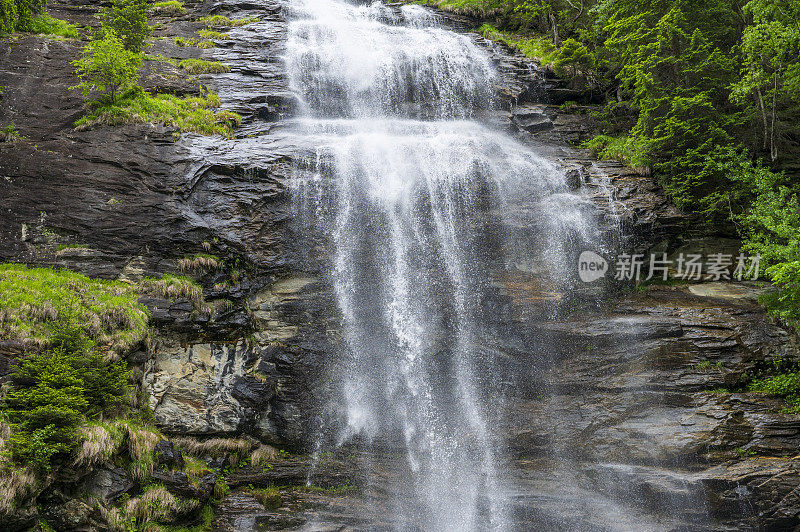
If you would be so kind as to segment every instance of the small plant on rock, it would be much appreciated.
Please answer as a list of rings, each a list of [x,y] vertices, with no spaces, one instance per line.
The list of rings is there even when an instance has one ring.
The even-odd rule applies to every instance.
[[[112,29],[107,29],[102,38],[94,40],[87,44],[80,59],[73,62],[82,83],[76,86],[82,90],[84,97],[88,97],[94,92],[100,92],[114,104],[117,100],[118,96],[127,89],[138,84],[138,70],[142,62],[142,57],[140,53],[127,50],[123,42]]]

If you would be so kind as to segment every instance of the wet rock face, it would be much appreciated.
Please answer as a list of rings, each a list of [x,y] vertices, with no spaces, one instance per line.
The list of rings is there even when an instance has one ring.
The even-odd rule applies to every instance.
[[[102,464],[84,479],[82,489],[88,494],[107,504],[116,500],[133,489],[135,485],[128,471],[122,468],[112,466],[111,464]]]

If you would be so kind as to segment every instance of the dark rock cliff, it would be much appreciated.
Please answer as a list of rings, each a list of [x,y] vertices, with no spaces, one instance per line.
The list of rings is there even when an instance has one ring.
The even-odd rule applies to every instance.
[[[199,79],[219,92],[225,107],[245,117],[237,141],[182,135],[161,125],[142,124],[75,132],[71,124],[85,112],[71,64],[82,43],[29,36],[0,42],[0,86],[8,87],[0,101],[0,124],[14,122],[27,140],[0,144],[0,260],[69,268],[97,277],[136,280],[143,276],[178,272],[181,258],[209,251],[225,260],[221,269],[195,272],[209,300],[230,299],[234,306],[205,317],[194,314],[189,301],[142,300],[151,308],[155,330],[151,347],[131,355],[130,362],[142,369],[140,387],[165,434],[200,436],[242,436],[299,450],[308,448],[324,390],[319,378],[336,339],[332,298],[318,268],[297,245],[287,191],[291,162],[306,151],[303,141],[286,134],[281,123],[295,108],[280,62],[286,27],[278,2],[210,1],[193,4],[190,14],[163,25],[157,36],[188,35],[201,26],[191,21],[205,14],[257,15],[260,22],[231,30],[232,39],[208,50],[181,48],[164,39],[156,43],[157,52],[174,57],[208,57],[230,64],[232,72]],[[553,445],[586,466],[580,474],[602,487],[611,476],[620,480],[656,514],[665,511],[660,499],[674,497],[685,511],[712,516],[707,528],[790,530],[798,523],[800,474],[795,458],[800,444],[800,422],[770,399],[746,393],[711,393],[712,389],[733,385],[758,363],[798,353],[786,331],[768,321],[754,300],[755,289],[724,284],[655,288],[643,293],[624,292],[575,316],[544,323],[529,318],[538,293],[520,282],[506,282],[498,291],[514,312],[522,345],[502,345],[520,376],[502,437],[529,485],[547,486]],[[686,218],[669,204],[652,179],[613,163],[596,161],[574,145],[590,136],[592,124],[586,114],[563,110],[556,105],[574,96],[567,87],[538,73],[536,66],[506,48],[478,39],[491,51],[502,74],[498,93],[504,105],[492,120],[562,164],[603,213],[602,228],[627,250],[675,249],[696,242],[686,230]],[[328,520],[358,512],[359,501],[339,501],[334,494],[306,493],[290,504],[292,517],[252,507],[252,501],[240,492],[223,501],[220,529],[237,528],[237,516],[258,514],[262,524],[293,529],[312,516]],[[230,478],[231,487],[304,482],[310,463],[298,459],[270,471],[248,470]],[[145,85],[189,92],[197,88],[157,64],[148,66]],[[130,481],[121,471],[99,468],[81,481],[96,483],[107,496]],[[51,0],[54,15],[91,24],[92,6]],[[353,462],[343,458],[318,465],[317,474],[331,485],[348,477]],[[73,527],[68,518],[89,510],[77,508],[48,520],[64,530],[85,530],[90,516]],[[529,501],[522,497],[519,507],[541,509],[535,518],[547,523],[548,507],[564,505],[559,499]],[[561,347],[543,358],[538,347],[544,338]],[[49,506],[71,505],[69,494],[58,490]],[[697,493],[706,506],[692,509]],[[552,392],[545,402],[539,392],[545,388]],[[465,21],[450,17],[457,27]]]

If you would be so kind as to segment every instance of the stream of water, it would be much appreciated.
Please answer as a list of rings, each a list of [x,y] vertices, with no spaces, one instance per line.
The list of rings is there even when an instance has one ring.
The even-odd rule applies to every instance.
[[[510,530],[508,466],[493,429],[504,412],[504,383],[509,382],[490,340],[497,335],[496,272],[522,269],[536,275],[544,292],[566,287],[571,282],[570,263],[574,250],[598,238],[595,222],[585,200],[567,190],[563,170],[506,135],[483,125],[483,116],[492,110],[497,75],[488,54],[470,38],[441,28],[427,11],[416,6],[353,5],[336,0],[297,0],[291,4],[286,62],[292,90],[302,98],[302,118],[295,123],[296,132],[309,140],[317,151],[304,162],[295,183],[296,199],[311,230],[321,235],[330,251],[329,275],[342,323],[342,350],[331,379],[338,385],[328,409],[331,419],[320,437],[338,445],[357,441],[403,455],[394,487],[393,529],[445,531]]]

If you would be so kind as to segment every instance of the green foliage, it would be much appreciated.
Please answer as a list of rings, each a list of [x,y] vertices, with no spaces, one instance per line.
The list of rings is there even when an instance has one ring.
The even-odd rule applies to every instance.
[[[182,47],[195,47],[203,49],[209,48],[213,48],[215,46],[213,42],[208,40],[196,39],[188,39],[181,37],[175,37],[174,42],[177,46]]]
[[[0,142],[7,142],[11,143],[20,140],[25,139],[19,132],[14,123],[13,122],[0,129]]]
[[[740,46],[742,59],[740,78],[732,85],[731,100],[744,107],[746,116],[753,131],[758,131],[760,148],[774,161],[778,159],[780,154],[792,148],[796,150],[800,141],[796,134],[796,125],[800,115],[800,9],[800,2],[793,0],[752,0],[743,7],[743,12],[752,18],[752,23],[744,29]]]
[[[184,14],[187,12],[182,2],[175,0],[157,2],[151,7],[152,13],[159,15],[179,15]]]
[[[618,136],[598,135],[586,142],[584,146],[592,151],[594,155],[602,159],[610,159],[617,160],[633,168],[637,169],[644,174],[649,173],[649,169],[650,163],[648,155],[647,146],[641,142],[638,138],[630,136]]]
[[[594,58],[585,45],[572,38],[563,41],[562,45],[555,54],[554,67],[557,74],[564,76],[575,76],[581,71],[585,71],[592,67],[594,63]]]
[[[138,70],[142,62],[142,54],[126,49],[124,43],[111,28],[107,28],[103,36],[88,43],[84,49],[81,58],[72,63],[77,67],[77,72],[82,82],[77,87],[82,89],[84,97],[88,97],[94,92],[99,92],[108,97],[112,103],[116,102],[119,94],[128,88],[136,85],[138,81]]]
[[[509,46],[518,50],[525,55],[538,60],[543,65],[551,64],[555,61],[557,54],[557,49],[548,38],[542,37],[526,37],[507,32],[501,31],[489,24],[484,24],[477,30],[480,34],[489,39],[504,43]]]
[[[751,391],[763,393],[784,398],[786,400],[787,406],[785,410],[789,413],[800,413],[800,373],[795,372],[783,373],[776,375],[759,378],[752,381],[748,388]]]
[[[83,328],[84,334],[91,339],[118,352],[124,352],[143,340],[147,333],[148,312],[144,306],[138,303],[135,288],[123,282],[94,279],[66,270],[53,270],[45,268],[30,268],[15,264],[0,264],[0,337],[19,340],[45,347],[51,342],[60,321],[73,317]]]
[[[773,282],[778,291],[762,298],[770,313],[796,328],[800,328],[800,230],[800,204],[798,200],[798,185],[787,181],[782,174],[775,173],[755,164],[736,174],[736,179],[752,193],[754,198],[749,209],[737,219],[741,222],[744,239],[743,251],[761,255],[766,274]]]
[[[147,16],[149,5],[147,0],[114,0],[111,6],[105,9],[102,14],[103,25],[106,30],[110,29],[121,39],[126,50],[133,52],[140,52],[144,46],[152,31],[147,21]]]
[[[32,31],[35,17],[43,13],[46,5],[46,0],[0,0],[0,34],[5,33],[11,33],[15,31]]]
[[[56,36],[66,38],[71,38],[75,39],[80,37],[77,27],[62,20],[56,19],[44,14],[32,18],[27,24],[24,31],[37,34]]]
[[[213,93],[206,93],[200,96],[182,98],[167,94],[158,94],[151,96],[138,86],[124,93],[116,102],[101,102],[95,106],[90,114],[78,120],[74,125],[79,129],[85,129],[101,125],[116,125],[128,123],[137,123],[160,122],[174,126],[185,132],[189,131],[208,135],[218,134],[231,139],[234,130],[241,122],[241,116],[228,111],[212,111],[220,105],[220,99]]]
[[[219,15],[215,15],[201,18],[200,22],[204,23],[207,27],[234,27],[243,26],[258,21],[258,18],[254,17],[248,17],[240,19],[231,19],[225,16]]]
[[[180,69],[184,70],[190,74],[223,73],[230,71],[230,67],[218,61],[209,61],[198,59],[185,59],[180,62],[178,66]]]
[[[218,40],[226,40],[230,38],[229,34],[216,31],[209,29],[205,28],[197,31],[197,34],[201,37],[205,39]]]
[[[55,325],[49,348],[42,352],[27,355],[16,365],[11,378],[12,388],[4,397],[2,410],[14,429],[8,443],[15,461],[32,465],[39,471],[48,472],[56,459],[67,455],[77,446],[76,430],[85,417],[99,417],[116,413],[125,407],[128,395],[128,372],[123,362],[107,363],[103,357],[73,318],[69,317]]]

